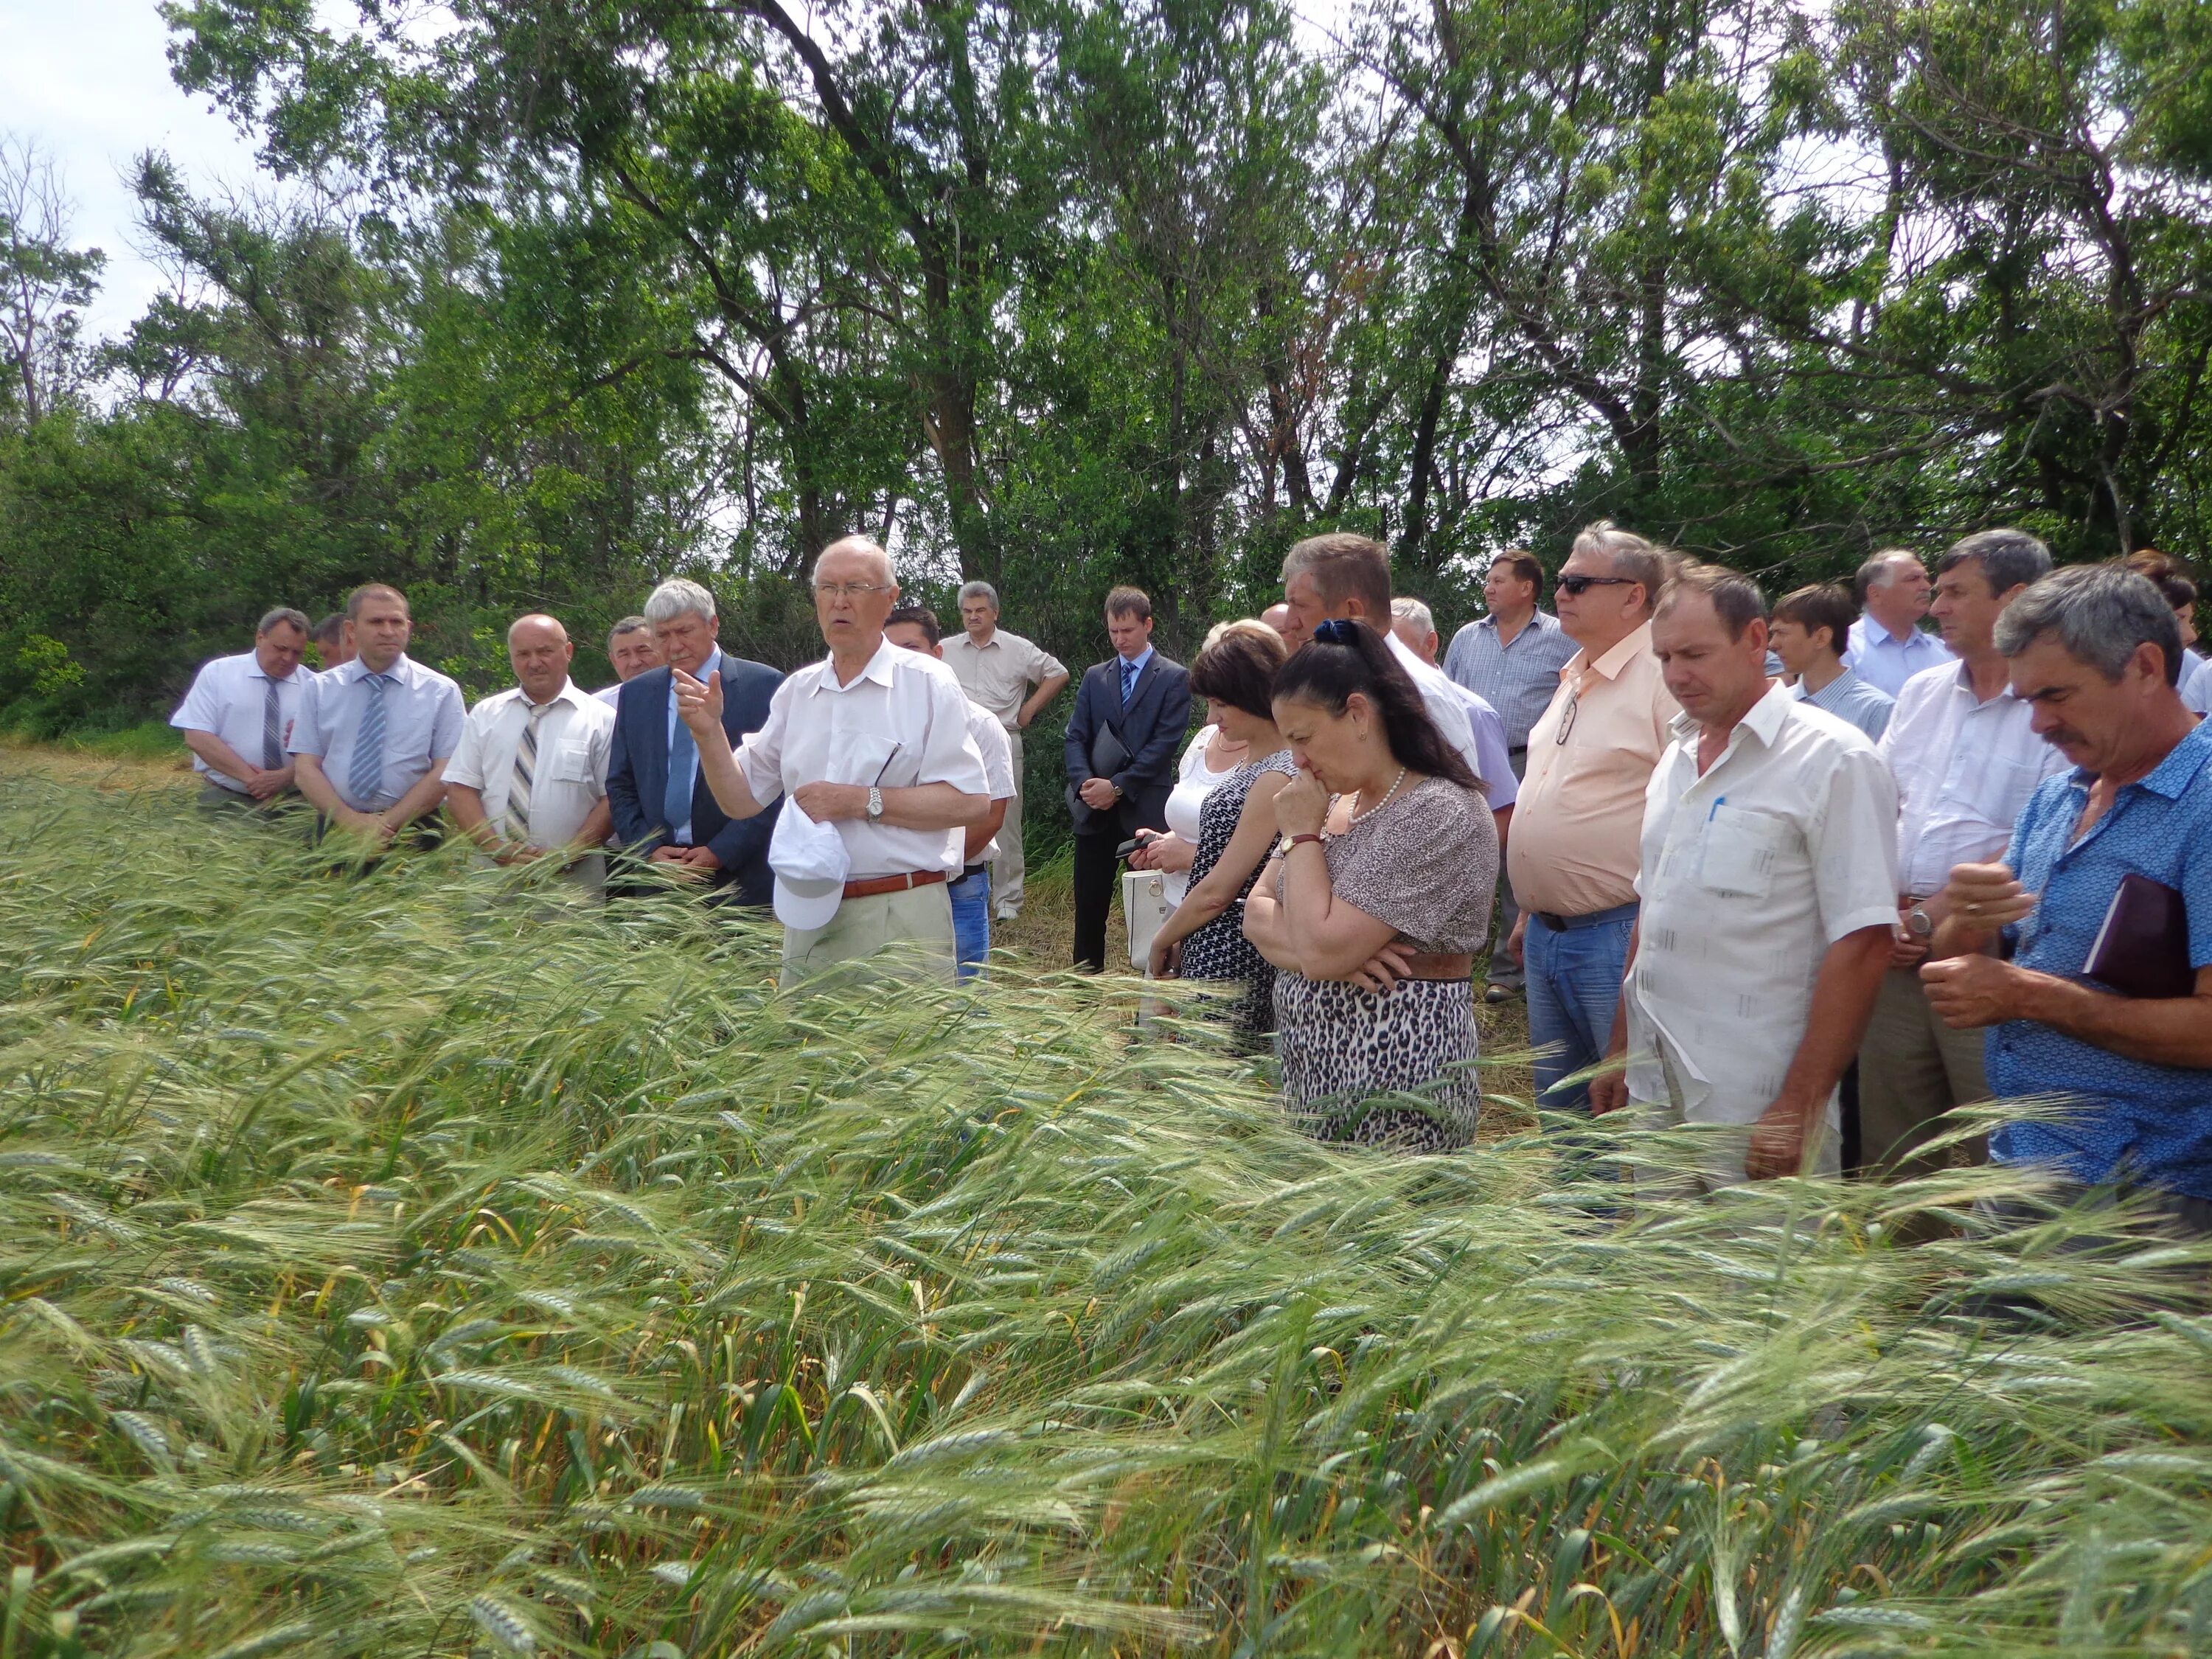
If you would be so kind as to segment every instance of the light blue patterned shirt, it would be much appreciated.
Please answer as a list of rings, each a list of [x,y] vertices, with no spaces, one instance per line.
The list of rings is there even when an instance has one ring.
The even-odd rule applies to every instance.
[[[1850,722],[1873,741],[1879,742],[1887,728],[1895,705],[1894,699],[1866,682],[1849,667],[1817,693],[1808,691],[1802,682],[1793,689],[1797,698]]]
[[[1545,714],[1559,688],[1560,672],[1581,649],[1554,617],[1539,611],[1510,643],[1503,642],[1494,617],[1486,616],[1464,625],[1454,636],[1442,665],[1446,675],[1462,687],[1478,695],[1498,713],[1510,749],[1525,748],[1532,726]]]
[[[2147,777],[2120,789],[2111,809],[2077,842],[2073,836],[2093,779],[2077,768],[2055,775],[2040,784],[2018,822],[2004,860],[2038,902],[2034,912],[2007,932],[2020,966],[2078,981],[2122,878],[2136,872],[2181,892],[2187,916],[2191,966],[2212,965],[2212,724],[2199,724]],[[2067,1096],[2071,1106],[2063,1121],[2009,1122],[1991,1137],[1991,1154],[1998,1163],[2050,1164],[2085,1185],[2124,1181],[2212,1200],[2212,1073],[2131,1060],[2032,1021],[2009,1021],[1990,1030],[1986,1039],[1987,1076],[1996,1098]]]
[[[380,811],[398,802],[434,765],[452,757],[459,743],[466,715],[462,694],[456,682],[401,654],[385,672],[386,727],[383,743],[382,786],[373,799],[355,799],[352,783],[352,754],[371,693],[364,687],[371,672],[359,658],[318,677],[288,744],[289,752],[319,756],[326,778],[344,805],[360,811]]]
[[[1900,641],[1870,617],[1862,616],[1850,628],[1842,661],[1869,684],[1894,699],[1908,679],[1928,669],[1957,660],[1955,655],[1937,635],[1917,629]]]

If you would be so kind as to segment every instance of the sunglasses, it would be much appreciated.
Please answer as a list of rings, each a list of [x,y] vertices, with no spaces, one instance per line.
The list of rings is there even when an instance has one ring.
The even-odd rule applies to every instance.
[[[1637,585],[1636,579],[1598,576],[1574,574],[1561,575],[1556,579],[1555,587],[1572,596],[1578,597],[1592,586],[1622,585]]]

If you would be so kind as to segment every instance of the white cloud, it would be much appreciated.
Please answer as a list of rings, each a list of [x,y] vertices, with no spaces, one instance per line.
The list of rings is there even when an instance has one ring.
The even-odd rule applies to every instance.
[[[149,149],[165,150],[175,160],[195,191],[217,185],[248,185],[255,169],[254,147],[204,100],[187,96],[170,78],[166,51],[171,36],[153,0],[0,0],[0,129],[37,145],[53,159],[76,209],[72,240],[78,246],[98,246],[108,257],[101,292],[91,310],[89,333],[121,333],[165,283],[161,271],[136,250],[136,204],[125,180],[136,155]]]

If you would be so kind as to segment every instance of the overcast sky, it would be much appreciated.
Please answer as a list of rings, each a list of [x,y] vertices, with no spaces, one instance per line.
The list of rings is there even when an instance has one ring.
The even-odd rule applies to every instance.
[[[152,0],[0,0],[0,131],[37,145],[52,157],[76,206],[72,240],[77,246],[98,246],[109,256],[101,293],[91,311],[89,331],[94,335],[120,332],[161,285],[161,273],[134,250],[134,201],[124,180],[134,156],[148,148],[166,150],[179,163],[196,191],[216,183],[246,185],[254,172],[253,148],[204,101],[186,96],[170,78],[165,52],[169,33]]]

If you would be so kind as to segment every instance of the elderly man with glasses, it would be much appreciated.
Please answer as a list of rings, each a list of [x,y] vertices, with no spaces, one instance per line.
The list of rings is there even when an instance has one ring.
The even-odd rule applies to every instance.
[[[720,678],[675,671],[682,717],[696,740],[702,771],[720,809],[734,820],[748,820],[782,797],[791,804],[772,847],[777,914],[785,924],[782,981],[791,986],[830,967],[894,951],[905,956],[904,967],[950,984],[956,976],[956,941],[947,880],[960,869],[961,842],[949,833],[981,820],[992,806],[984,761],[969,730],[968,701],[953,672],[936,659],[890,644],[884,631],[899,594],[888,554],[873,541],[854,536],[830,544],[817,559],[813,579],[817,618],[830,654],[791,675],[775,694],[764,725],[733,750],[720,726]]]
[[[1589,1113],[1588,1085],[1565,1080],[1600,1062],[1609,1048],[1638,905],[1636,889],[1646,790],[1653,770],[1672,742],[1671,723],[1681,710],[1666,688],[1651,640],[1654,603],[1674,562],[1673,556],[1644,538],[1600,520],[1579,534],[1554,586],[1559,624],[1580,648],[1563,670],[1551,704],[1532,728],[1507,860],[1521,914],[1508,949],[1522,962],[1540,1105],[1547,1109]]]

